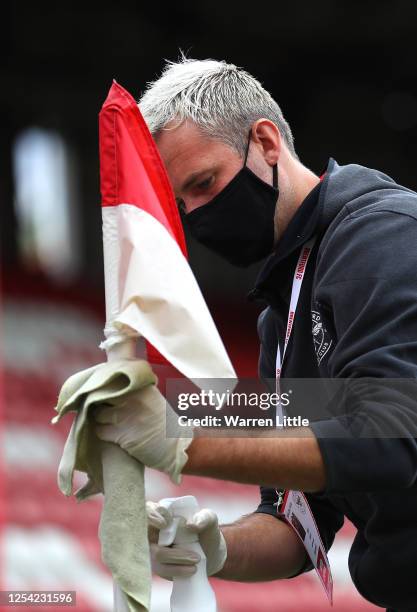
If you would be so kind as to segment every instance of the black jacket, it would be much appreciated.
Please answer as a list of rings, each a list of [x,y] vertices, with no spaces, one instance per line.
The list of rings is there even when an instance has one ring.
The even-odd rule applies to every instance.
[[[261,313],[258,324],[261,347],[259,370],[262,378],[273,378],[278,337],[282,352],[292,280],[301,245],[314,234],[318,239],[309,261],[298,304],[296,317],[282,372],[282,378],[338,378],[362,380],[366,377],[405,379],[417,379],[417,193],[397,184],[383,173],[357,165],[340,166],[330,159],[324,179],[307,197],[288,226],[275,253],[265,262],[251,297],[265,300],[269,306]],[[368,600],[385,607],[417,609],[417,442],[416,438],[417,410],[412,396],[394,390],[383,407],[374,393],[362,393],[359,400],[340,410],[335,405],[333,414],[310,424],[318,439],[326,470],[326,490],[319,494],[307,494],[326,549],[330,547],[345,514],[358,529],[349,557],[349,569],[357,589]],[[259,511],[276,515],[276,491],[262,486]],[[370,433],[362,439],[354,431],[360,431],[365,417]],[[384,431],[393,431],[393,437],[384,437]],[[307,562],[304,571],[313,567]]]

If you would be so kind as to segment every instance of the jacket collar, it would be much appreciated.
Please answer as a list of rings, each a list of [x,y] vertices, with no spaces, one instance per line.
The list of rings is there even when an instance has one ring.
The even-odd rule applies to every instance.
[[[321,234],[327,226],[329,221],[324,213],[324,200],[331,174],[337,165],[334,159],[330,158],[326,167],[323,180],[318,183],[306,197],[295,213],[279,242],[276,249],[266,260],[257,277],[254,288],[248,295],[248,300],[261,299],[271,300],[272,295],[276,295],[277,289],[283,296],[288,284],[288,280],[293,271],[292,261],[295,254],[301,246],[315,234]]]

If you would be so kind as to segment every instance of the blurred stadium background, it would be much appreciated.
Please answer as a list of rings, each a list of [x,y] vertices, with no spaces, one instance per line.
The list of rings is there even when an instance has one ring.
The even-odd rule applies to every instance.
[[[68,374],[104,359],[97,346],[101,342],[104,313],[98,154],[97,115],[113,77],[138,97],[146,84],[161,70],[163,58],[176,59],[180,47],[191,57],[225,59],[251,71],[277,99],[294,131],[297,151],[303,162],[319,173],[331,154],[340,163],[354,162],[379,168],[410,188],[417,188],[417,65],[415,61],[417,5],[406,1],[291,3],[276,2],[257,10],[234,0],[219,7],[187,1],[169,6],[131,2],[72,5],[13,2],[4,3],[1,45],[2,80],[0,104],[2,122],[0,181],[2,269],[1,301],[3,406],[1,503],[0,512],[5,520],[2,529],[2,589],[76,589],[78,612],[104,612],[112,610],[111,576],[101,562],[97,530],[101,504],[100,497],[81,504],[63,497],[56,488],[56,471],[69,425],[66,419],[56,427],[49,425],[60,386]],[[189,240],[190,260],[239,375],[256,375],[258,351],[255,321],[260,307],[248,304],[244,299],[256,276],[256,266],[244,272],[227,265]],[[318,612],[328,607],[314,573],[285,582],[244,585],[213,580],[221,612],[281,611],[286,612]],[[214,508],[225,523],[253,510],[258,504],[258,488],[205,479],[186,477],[178,490],[160,474],[148,472],[147,487],[149,499],[194,492],[202,505]],[[355,529],[347,523],[338,535],[330,555],[335,579],[335,612],[351,612],[376,609],[357,595],[348,576],[347,555]],[[169,583],[155,579],[152,612],[168,611]]]

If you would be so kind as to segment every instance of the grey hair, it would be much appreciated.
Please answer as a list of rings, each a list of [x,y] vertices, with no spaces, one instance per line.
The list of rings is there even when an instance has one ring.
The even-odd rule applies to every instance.
[[[152,134],[156,135],[167,126],[169,122],[174,121],[174,128],[180,125],[187,119],[192,120],[207,136],[222,141],[237,150],[242,157],[245,152],[250,128],[255,121],[261,118],[269,119],[275,123],[291,154],[296,157],[292,132],[278,105],[272,97],[262,86],[260,82],[243,69],[224,61],[188,59],[183,54],[178,62],[168,61],[160,78],[147,84],[146,90],[139,101],[139,108]]]

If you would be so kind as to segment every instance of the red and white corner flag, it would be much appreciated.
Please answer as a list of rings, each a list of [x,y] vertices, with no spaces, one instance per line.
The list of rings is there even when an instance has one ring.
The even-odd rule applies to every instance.
[[[101,346],[110,354],[122,354],[118,350],[128,338],[144,337],[167,361],[188,378],[236,378],[235,372],[187,260],[185,241],[180,218],[170,183],[155,144],[133,97],[114,81],[99,116],[100,146],[100,163],[106,296],[106,315],[105,340]]]

